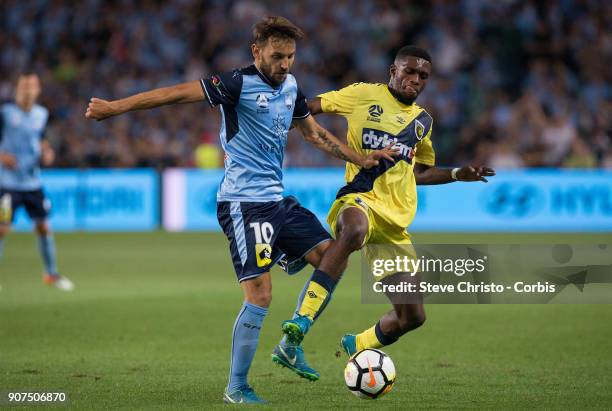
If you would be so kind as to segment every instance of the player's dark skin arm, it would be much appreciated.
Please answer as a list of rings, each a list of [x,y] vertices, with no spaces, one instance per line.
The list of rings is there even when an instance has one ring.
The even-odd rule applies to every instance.
[[[487,167],[478,167],[470,166],[462,167],[457,173],[457,180],[452,179],[451,169],[444,169],[426,165],[416,162],[414,170],[417,185],[433,185],[450,183],[456,181],[480,181],[487,182],[486,177],[494,176],[496,172],[492,169]],[[317,97],[308,101],[308,107],[312,115],[316,115],[322,113],[321,99]]]
[[[487,167],[465,166],[459,169],[456,174],[457,180],[453,179],[451,174],[452,170],[430,166],[420,163],[416,163],[414,167],[414,173],[417,185],[433,185],[450,183],[456,181],[463,181],[467,182],[474,181],[479,181],[488,182],[486,177],[495,176],[495,170]]]
[[[323,112],[321,104],[321,100],[319,97],[312,99],[307,102],[308,107],[312,115],[316,115],[321,113]]]

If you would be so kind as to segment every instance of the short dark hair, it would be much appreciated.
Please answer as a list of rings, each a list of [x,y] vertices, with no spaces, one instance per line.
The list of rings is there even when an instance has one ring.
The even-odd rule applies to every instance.
[[[302,30],[287,19],[281,16],[267,16],[253,26],[253,42],[260,46],[266,43],[269,38],[273,37],[283,39],[287,39],[298,40],[303,38],[304,34]]]
[[[407,45],[399,49],[396,54],[395,59],[401,59],[410,56],[421,58],[427,60],[431,65],[432,61],[430,54],[424,49],[420,47],[413,45]]]

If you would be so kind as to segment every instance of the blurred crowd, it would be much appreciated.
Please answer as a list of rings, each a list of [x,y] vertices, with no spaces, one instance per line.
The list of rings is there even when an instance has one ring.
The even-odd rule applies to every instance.
[[[47,135],[57,151],[58,167],[220,167],[222,160],[218,139],[220,115],[204,103],[162,108],[146,112],[138,112],[97,123],[83,119],[89,97],[113,99],[157,87],[195,79],[250,63],[251,25],[266,14],[281,14],[303,28],[308,37],[299,44],[294,72],[304,93],[309,97],[359,81],[386,83],[394,52],[404,44],[418,44],[432,52],[434,73],[418,102],[434,116],[434,143],[440,165],[478,163],[500,168],[535,167],[612,167],[612,2],[604,0],[481,0],[383,1],[311,0],[302,2],[251,0],[170,1],[104,0],[3,0],[0,5],[0,100],[11,99],[16,75],[25,68],[38,72],[44,85],[42,102],[53,113]],[[292,131],[285,160],[287,166],[330,166],[342,164],[311,147]],[[341,137],[347,128],[342,118],[323,116],[319,120]]]

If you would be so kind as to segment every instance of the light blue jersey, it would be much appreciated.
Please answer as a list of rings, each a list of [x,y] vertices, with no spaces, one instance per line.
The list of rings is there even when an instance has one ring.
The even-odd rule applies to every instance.
[[[282,166],[288,131],[291,125],[292,119],[305,118],[310,115],[305,98],[299,89],[295,79],[290,73],[280,86],[274,88],[268,80],[255,66],[246,67],[200,80],[210,106],[221,105],[222,123],[220,134],[222,146],[225,152],[225,174],[217,194],[217,201],[259,202],[278,201],[282,199],[283,186],[282,181]]]
[[[14,155],[17,160],[17,169],[11,169],[0,165],[0,188],[21,191],[29,191],[41,189],[40,170],[41,142],[48,119],[48,110],[40,105],[34,105],[29,112],[24,111],[17,105],[13,103],[8,103],[1,106],[0,119],[0,151]]]

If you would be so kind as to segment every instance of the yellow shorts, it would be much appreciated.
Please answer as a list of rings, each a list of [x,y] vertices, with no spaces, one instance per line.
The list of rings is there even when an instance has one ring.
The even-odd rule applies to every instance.
[[[401,227],[390,223],[377,213],[359,193],[351,193],[338,198],[333,204],[328,214],[327,221],[331,229],[333,235],[335,236],[337,219],[344,210],[350,207],[354,207],[362,211],[368,220],[368,232],[363,244],[412,244],[411,237],[407,232],[405,227]]]
[[[372,268],[372,273],[374,277],[380,279],[396,273],[396,270],[381,272],[374,270],[377,261],[386,260],[394,260],[398,257],[403,258],[405,256],[410,259],[416,259],[416,253],[412,245],[411,237],[407,232],[405,228],[391,224],[368,205],[366,201],[357,193],[350,193],[336,200],[333,204],[328,214],[327,221],[335,237],[337,219],[343,211],[350,207],[354,207],[362,211],[368,220],[368,232],[364,241],[362,251],[363,262]]]

